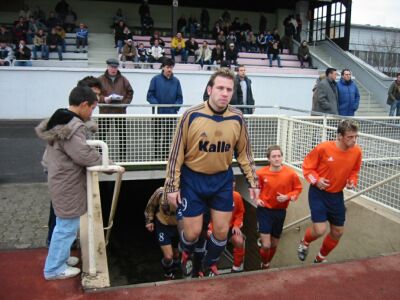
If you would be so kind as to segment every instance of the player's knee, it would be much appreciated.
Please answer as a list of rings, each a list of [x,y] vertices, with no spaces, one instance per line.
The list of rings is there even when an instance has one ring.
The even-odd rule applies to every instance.
[[[314,230],[313,234],[314,233],[316,237],[319,237],[325,234],[326,230],[326,226],[315,226],[313,232]]]
[[[262,241],[261,245],[264,250],[269,250],[271,247],[271,242],[269,241]]]
[[[244,244],[243,238],[242,236],[234,235],[231,240],[233,245],[234,245],[235,248],[243,248]]]
[[[339,239],[341,238],[344,232],[343,228],[332,228],[330,233],[333,238],[338,240]]]
[[[173,260],[173,258],[174,258],[172,253],[167,253],[169,254],[164,254],[163,257],[165,262],[169,262]]]

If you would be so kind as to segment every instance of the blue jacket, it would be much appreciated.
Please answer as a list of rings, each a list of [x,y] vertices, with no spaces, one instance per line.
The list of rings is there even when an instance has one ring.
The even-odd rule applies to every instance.
[[[180,81],[173,75],[168,80],[162,73],[155,76],[151,80],[147,95],[147,101],[151,104],[183,104],[183,99]],[[158,114],[175,114],[179,111],[179,107],[162,107],[158,109]]]
[[[337,85],[338,93],[339,111],[339,115],[346,116],[354,116],[355,111],[359,108],[360,95],[358,89],[355,83],[351,80],[347,82],[341,78]]]

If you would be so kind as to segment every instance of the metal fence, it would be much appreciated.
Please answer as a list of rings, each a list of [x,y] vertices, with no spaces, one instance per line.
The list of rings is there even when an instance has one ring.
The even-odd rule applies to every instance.
[[[97,115],[93,117],[99,124],[99,132],[92,138],[103,140],[108,144],[110,156],[113,161],[125,165],[161,165],[166,164],[170,146],[179,116],[175,115]],[[286,116],[282,114],[269,116],[263,115],[250,115],[245,117],[249,131],[254,157],[256,161],[266,160],[265,152],[268,146],[274,144],[280,144],[285,153],[285,162],[295,168],[299,169],[306,154],[321,141],[336,139],[336,129],[339,118],[332,117]],[[368,119],[357,118],[360,124],[360,130],[358,142],[363,149],[363,163],[360,176],[358,191],[400,172],[400,118],[382,118]],[[400,178],[368,192],[365,196],[400,212]]]

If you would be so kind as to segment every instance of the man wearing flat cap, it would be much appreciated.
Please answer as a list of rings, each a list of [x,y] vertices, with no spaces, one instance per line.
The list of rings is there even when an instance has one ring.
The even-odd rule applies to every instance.
[[[104,74],[99,77],[99,79],[102,84],[101,96],[98,103],[115,104],[121,105],[117,107],[99,107],[100,114],[126,114],[126,107],[121,104],[130,104],[132,100],[134,92],[127,78],[122,75],[118,69],[119,65],[119,61],[115,58],[111,58],[106,61],[107,65],[107,69]],[[124,158],[126,151],[126,118],[119,118],[115,119],[115,132],[110,132],[110,121],[105,118],[99,118],[99,127],[100,139],[107,142],[107,137],[111,139],[111,135],[117,134],[119,143],[117,144],[119,148],[120,157],[115,160],[120,161]]]

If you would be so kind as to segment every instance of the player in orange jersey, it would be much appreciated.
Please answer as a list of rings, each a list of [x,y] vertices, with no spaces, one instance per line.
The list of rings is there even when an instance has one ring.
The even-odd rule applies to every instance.
[[[296,201],[302,190],[302,186],[298,176],[293,170],[282,164],[283,158],[283,153],[279,145],[272,145],[267,150],[267,157],[269,161],[268,165],[256,171],[259,181],[259,185],[261,190],[257,202],[257,210],[258,230],[260,234],[261,245],[260,246],[260,254],[262,262],[261,268],[268,269],[271,261],[276,251],[282,231],[286,215],[286,210],[290,201]]]
[[[343,194],[344,187],[351,189],[357,185],[358,175],[361,166],[362,158],[361,148],[356,143],[358,135],[358,124],[352,120],[343,120],[339,122],[337,130],[337,140],[324,142],[316,146],[305,158],[303,162],[303,173],[306,180],[310,182],[309,195],[309,203],[313,225],[306,229],[305,234],[298,247],[298,258],[303,261],[307,258],[309,244],[326,233],[326,220],[330,225],[330,231],[325,238],[319,252],[314,261],[314,263],[326,262],[325,257],[336,247],[343,233],[345,220],[345,210]]]

